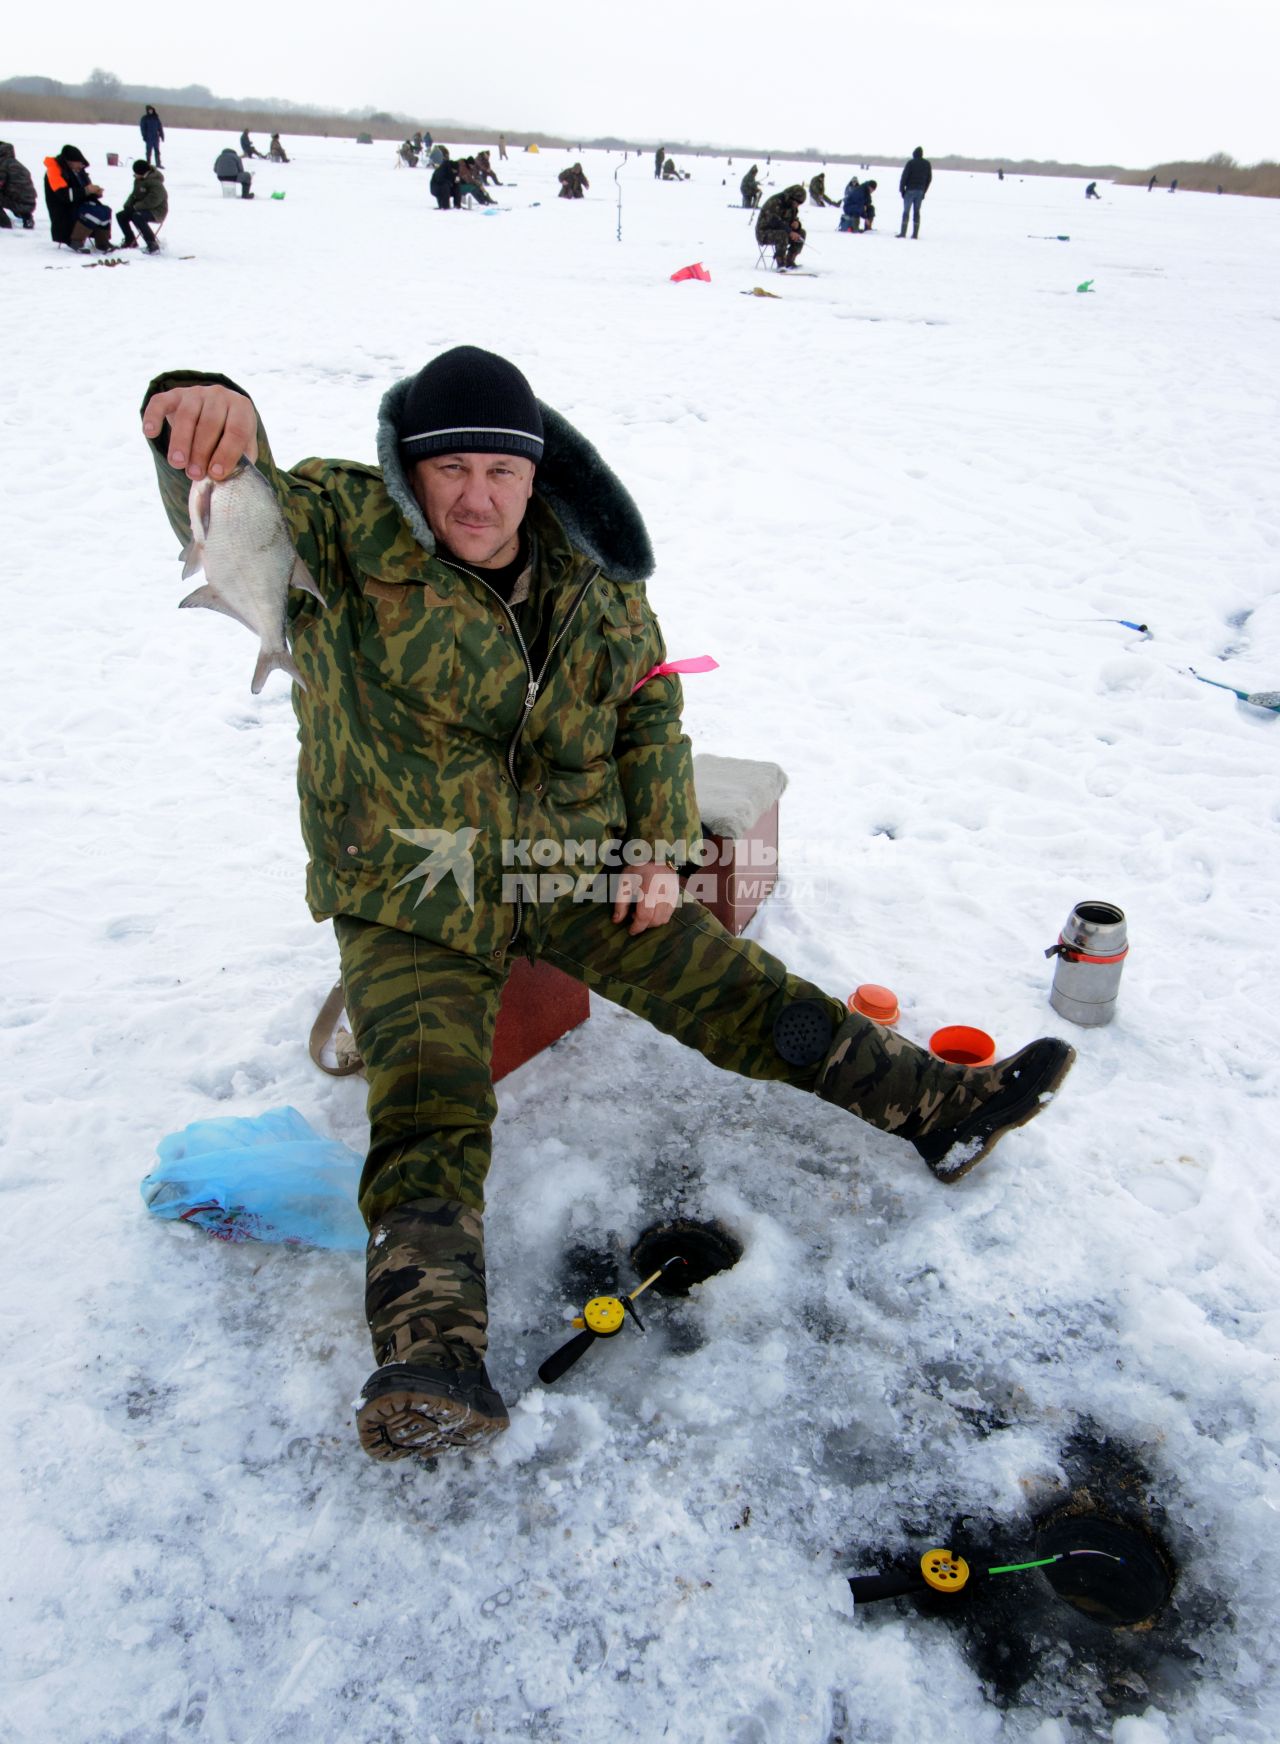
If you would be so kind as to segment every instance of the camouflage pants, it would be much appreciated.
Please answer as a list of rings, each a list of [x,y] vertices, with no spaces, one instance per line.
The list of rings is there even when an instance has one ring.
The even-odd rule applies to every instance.
[[[466,1369],[483,1362],[488,1342],[482,1212],[495,1101],[491,1072],[492,1042],[506,969],[392,928],[340,916],[336,922],[349,1018],[368,1073],[371,1140],[360,1189],[360,1208],[370,1225],[365,1304],[377,1363],[403,1362]],[[731,1072],[814,1091],[887,1131],[914,1138],[936,1121],[967,1075],[853,1013],[755,944],[733,936],[701,905],[683,901],[667,924],[633,937],[604,904],[565,902],[527,913],[523,943],[533,952]],[[774,1025],[795,1002],[809,1003],[808,1019],[839,1034],[820,1087],[823,1059],[788,1065],[774,1041]]]
[[[490,1069],[493,1035],[506,970],[392,928],[340,916],[336,921],[348,1013],[369,1081],[370,1146],[360,1188],[360,1209],[370,1225],[402,1203],[441,1198],[482,1212],[496,1104]],[[820,1065],[790,1066],[778,1055],[771,1034],[781,1009],[796,1000],[818,1000],[828,1007],[834,1028],[847,1016],[843,1004],[795,975],[758,945],[731,935],[706,909],[682,902],[666,925],[633,937],[603,903],[561,903],[537,911],[535,953],[731,1072],[814,1090]]]
[[[774,227],[770,226],[756,232],[756,240],[762,248],[770,247],[774,250],[775,262],[778,266],[794,265],[804,247],[803,233],[799,239],[793,241],[790,227]]]

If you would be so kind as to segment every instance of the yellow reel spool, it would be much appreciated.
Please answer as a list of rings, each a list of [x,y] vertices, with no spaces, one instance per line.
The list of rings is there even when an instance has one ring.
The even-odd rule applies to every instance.
[[[599,1296],[587,1302],[583,1311],[582,1319],[586,1329],[600,1337],[607,1337],[618,1333],[624,1324],[626,1316],[622,1301],[614,1296]]]
[[[926,1584],[932,1589],[940,1592],[954,1593],[962,1589],[968,1581],[970,1573],[969,1565],[963,1557],[953,1554],[949,1549],[942,1548],[929,1550],[921,1557],[921,1571]]]

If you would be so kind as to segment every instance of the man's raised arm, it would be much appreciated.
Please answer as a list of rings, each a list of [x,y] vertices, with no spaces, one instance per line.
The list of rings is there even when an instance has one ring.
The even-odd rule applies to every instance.
[[[154,443],[168,422],[170,434],[166,458],[170,466],[183,471],[194,482],[207,475],[217,479],[228,477],[243,457],[254,463],[258,455],[257,414],[249,397],[220,383],[186,383],[150,395],[142,414],[144,436]]]

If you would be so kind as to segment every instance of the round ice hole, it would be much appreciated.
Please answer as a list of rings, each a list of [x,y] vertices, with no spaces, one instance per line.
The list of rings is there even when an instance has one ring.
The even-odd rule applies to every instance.
[[[719,1223],[676,1219],[651,1226],[640,1235],[633,1248],[631,1258],[637,1274],[643,1279],[662,1268],[666,1268],[651,1287],[654,1292],[666,1296],[685,1296],[692,1286],[733,1266],[742,1255],[742,1245]],[[682,1264],[668,1264],[677,1259]]]
[[[1040,1570],[1059,1599],[1091,1618],[1110,1627],[1132,1626],[1152,1620],[1172,1595],[1176,1569],[1170,1553],[1147,1528],[1097,1512],[1054,1514],[1039,1524],[1035,1545],[1038,1557],[1062,1554],[1062,1560]]]

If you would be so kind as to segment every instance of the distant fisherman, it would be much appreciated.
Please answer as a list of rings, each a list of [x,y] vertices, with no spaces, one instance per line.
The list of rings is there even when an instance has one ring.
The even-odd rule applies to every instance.
[[[135,224],[141,235],[148,255],[159,252],[154,232],[164,221],[168,212],[168,197],[161,169],[148,165],[145,160],[136,160],[132,166],[135,179],[133,188],[117,216],[122,232],[124,248],[136,248],[137,242],[132,230]]]
[[[13,229],[7,213],[12,212],[19,219],[24,229],[34,229],[34,212],[36,204],[35,187],[29,170],[16,157],[14,145],[0,141],[0,228]]]
[[[809,198],[816,207],[837,207],[841,203],[828,196],[825,190],[825,172],[819,172],[811,178],[809,185]]]
[[[161,168],[160,144],[166,135],[161,118],[153,105],[147,104],[139,123],[139,127],[144,141],[146,159],[149,164],[153,156],[156,168]]]
[[[794,268],[805,243],[805,231],[799,220],[799,209],[807,197],[803,185],[796,184],[770,197],[762,209],[755,225],[756,240],[763,247],[773,247],[775,265],[780,271]]]
[[[913,219],[912,238],[918,238],[920,226],[920,211],[923,200],[931,184],[932,174],[931,164],[924,156],[922,147],[917,146],[901,174],[899,192],[903,199],[902,225],[898,234],[899,238],[905,237],[909,217]]]

